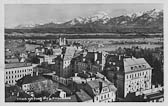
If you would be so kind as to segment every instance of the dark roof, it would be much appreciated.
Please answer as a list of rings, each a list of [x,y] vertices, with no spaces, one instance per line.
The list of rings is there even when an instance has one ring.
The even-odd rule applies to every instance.
[[[22,85],[25,84],[36,82],[47,80],[47,79],[42,76],[35,76],[27,75],[25,76],[19,80],[18,79],[18,84]]]
[[[80,92],[76,92],[77,97],[78,97],[80,102],[89,101],[87,100],[92,100],[92,99],[84,90],[80,89]]]
[[[32,64],[31,63],[27,63],[23,62],[25,63],[18,62],[16,63],[11,63],[5,64],[5,69],[15,68],[24,67],[32,66]]]

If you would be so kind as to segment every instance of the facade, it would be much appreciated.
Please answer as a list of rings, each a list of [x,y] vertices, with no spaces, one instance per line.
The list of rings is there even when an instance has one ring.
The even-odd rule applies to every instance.
[[[141,90],[141,91],[145,91],[146,90],[151,89],[151,85],[152,69],[150,65],[148,64],[144,58],[140,58],[128,57],[119,55],[113,55],[112,54],[111,59],[107,64],[108,68],[106,66],[106,73],[107,77],[110,81],[114,82],[118,90],[118,97],[120,98],[124,98],[126,97],[128,93],[134,93]]]
[[[17,80],[21,79],[22,77],[26,75],[33,74],[33,70],[34,66],[30,63],[8,63],[10,64],[5,64],[5,83],[11,85],[15,85]]]

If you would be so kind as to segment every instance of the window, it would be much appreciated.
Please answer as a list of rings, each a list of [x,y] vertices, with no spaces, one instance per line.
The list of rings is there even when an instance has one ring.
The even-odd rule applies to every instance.
[[[101,99],[103,99],[103,96],[101,96]]]
[[[139,65],[140,70],[141,68],[141,66]]]
[[[10,80],[10,75],[9,78]]]
[[[127,78],[128,80],[128,76],[127,74]]]
[[[109,93],[108,96],[109,98]]]
[[[13,70],[12,73],[13,75]]]
[[[8,72],[5,73],[8,74]]]
[[[10,75],[10,70],[9,73]]]
[[[106,95],[104,95],[104,98],[106,98]]]
[[[10,85],[10,80],[9,83]]]
[[[6,78],[7,79],[8,79],[7,75]]]
[[[131,67],[131,71],[132,70],[135,68]]]

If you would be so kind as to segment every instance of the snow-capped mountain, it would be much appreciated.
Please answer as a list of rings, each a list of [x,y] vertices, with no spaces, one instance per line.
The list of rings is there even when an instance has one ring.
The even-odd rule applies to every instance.
[[[110,18],[107,13],[103,12],[98,12],[98,13],[92,16],[86,17],[81,17],[75,18],[66,23],[66,24],[75,25],[84,24],[96,22],[100,21],[101,22],[104,24],[108,22],[110,19]]]
[[[158,27],[162,26],[163,28],[163,10],[152,9],[152,10],[142,12],[138,12],[125,15],[118,16],[116,17],[111,17],[106,13],[101,11],[96,14],[86,17],[78,17],[66,22],[62,23],[54,23],[52,22],[41,25],[39,23],[38,25],[36,24],[19,25],[14,29],[22,29],[39,28],[69,28],[78,27],[82,28],[87,26],[87,28],[95,28],[100,27],[105,28],[122,26],[125,27],[146,27],[144,26],[151,27]]]
[[[28,29],[33,28],[39,25],[40,24],[21,24],[17,26],[16,25],[15,29]]]

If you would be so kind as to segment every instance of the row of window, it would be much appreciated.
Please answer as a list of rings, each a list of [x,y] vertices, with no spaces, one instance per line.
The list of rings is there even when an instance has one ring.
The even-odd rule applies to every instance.
[[[26,69],[28,70],[25,69],[23,70],[18,70],[6,72],[6,75],[9,74],[19,73],[28,71],[32,71],[32,69]]]
[[[109,93],[107,94],[101,95],[101,100],[104,99],[106,99],[110,97]],[[97,102],[99,99],[99,97],[96,97]]]
[[[15,80],[10,80],[5,82],[8,84],[13,84],[17,81]]]
[[[27,74],[24,74],[20,75],[22,74],[18,75],[8,76],[6,76],[6,80],[7,79],[19,78],[25,76]]]
[[[143,76],[146,75],[148,75],[148,71],[145,72],[144,70],[143,72],[133,73],[125,76],[128,76],[125,78],[130,79]]]

